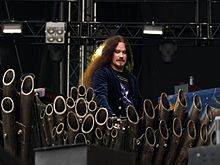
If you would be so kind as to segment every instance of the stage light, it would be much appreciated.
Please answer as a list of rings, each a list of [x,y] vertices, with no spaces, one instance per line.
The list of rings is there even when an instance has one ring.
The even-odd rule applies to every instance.
[[[11,33],[9,34],[18,33],[22,33],[22,24],[20,23],[6,23],[2,24],[2,27],[3,33]]]
[[[149,34],[158,35],[162,35],[163,33],[163,27],[162,26],[154,25],[144,25],[143,30],[143,34]]]
[[[65,42],[66,25],[66,23],[64,22],[47,22],[46,25],[45,34],[46,32],[46,43],[54,43],[61,44]]]

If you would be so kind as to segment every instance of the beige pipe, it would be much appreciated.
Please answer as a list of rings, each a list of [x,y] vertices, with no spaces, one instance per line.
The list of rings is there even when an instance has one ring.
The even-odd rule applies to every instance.
[[[95,145],[102,146],[103,144],[103,135],[102,131],[98,126],[95,130]]]
[[[55,125],[51,131],[52,145],[52,146],[57,145],[57,136],[56,131],[56,127]]]
[[[126,141],[125,150],[129,152],[136,152],[137,148],[137,145],[135,144],[136,140],[139,136],[139,116],[134,106],[130,105],[126,108],[127,125],[126,130]]]
[[[81,128],[82,133],[86,136],[87,141],[89,141],[91,143],[95,142],[94,141],[94,132],[95,128],[94,130],[95,123],[94,116],[92,114],[88,114],[88,116],[87,114],[83,121]]]
[[[144,134],[141,135],[139,139],[139,143],[140,153],[138,159],[138,161],[139,165],[150,164],[152,160],[154,149],[154,148],[156,144],[156,138],[153,128],[149,127],[147,127]]]
[[[183,124],[184,121],[185,115],[186,114],[187,102],[185,94],[183,90],[181,89],[179,89],[175,103],[174,108],[173,114],[173,118],[178,117],[179,117],[179,118]]]
[[[195,122],[193,120],[189,120],[187,124],[187,127],[185,128],[184,129],[183,135],[182,136],[181,141],[179,145],[179,149],[176,156],[175,164],[187,164],[188,158],[188,148],[192,147],[193,145],[193,143],[196,138],[196,131]]]
[[[88,113],[88,108],[86,102],[84,98],[78,98],[76,102],[75,108],[75,112],[77,117],[78,118],[80,123],[82,123],[83,120]]]
[[[91,102],[94,98],[94,91],[92,87],[88,87],[90,88],[87,88],[86,95],[85,97],[87,102]]]
[[[16,133],[16,127],[14,103],[12,99],[9,97],[4,97],[1,102],[2,116],[2,120],[3,126],[2,124],[3,130],[3,137],[4,147],[5,151],[9,152],[12,156],[16,157],[17,155],[17,143],[16,138],[17,140]]]
[[[208,139],[208,134],[207,127],[206,123],[202,123],[202,125],[200,125],[197,135],[197,139],[195,141],[195,145],[193,146],[202,146],[206,144]]]
[[[74,144],[90,144],[90,143],[87,139],[84,133],[78,132],[80,133],[77,133],[74,139]]]
[[[212,110],[213,108],[208,104],[207,103],[202,114],[200,118],[199,119],[200,124],[204,123],[205,124],[208,126],[212,121],[213,117]]]
[[[113,117],[109,117],[107,120],[106,125],[106,130],[103,136],[103,145],[107,147],[109,146],[111,139],[111,132],[113,128],[114,124],[114,122],[112,118]]]
[[[48,124],[45,113],[45,110],[42,110],[40,114],[40,118],[42,133],[41,131],[42,138],[43,146],[49,146],[51,143],[51,136],[50,132],[48,128]]]
[[[160,120],[159,127],[160,128],[155,131],[156,141],[155,149],[154,154],[152,161],[152,165],[158,165],[163,164],[162,161],[164,155],[167,147],[168,145],[168,141],[169,135],[167,126],[165,121],[164,120]]]
[[[95,114],[97,110],[97,104],[94,100],[90,100],[92,101],[88,102],[88,110],[91,114],[95,115]]]
[[[102,107],[100,107],[95,114],[95,115],[94,119],[95,117],[95,122],[97,126],[98,127],[103,130],[107,129],[106,128],[106,123],[108,119],[108,110],[106,108]]]
[[[59,123],[56,128],[57,143],[59,145],[63,145],[63,141],[64,131],[64,123]]]
[[[159,108],[158,106],[159,114],[159,120],[163,120],[167,122],[167,126],[169,127],[170,121],[171,123],[170,118],[172,113],[171,108],[170,102],[169,102],[167,94],[163,92],[163,94],[162,92],[159,100]]]
[[[73,144],[75,136],[79,131],[80,127],[80,125],[78,119],[74,112],[70,112],[72,111],[68,112],[67,117],[67,126],[68,138],[68,142],[69,144]]]
[[[155,128],[155,111],[152,101],[149,99],[145,99],[143,105],[143,117],[140,119],[141,123],[140,121],[141,125],[141,131],[142,129],[141,133],[145,131],[147,127],[150,127]]]
[[[47,132],[50,132],[49,136],[51,140],[51,132],[55,125],[54,119],[55,121],[54,116],[53,105],[51,104],[47,104],[45,109],[45,113],[46,121],[48,125],[48,129]]]
[[[75,102],[73,98],[71,97],[67,97],[66,100],[67,113],[71,111],[74,112],[75,112]]]
[[[202,105],[201,98],[199,95],[194,95],[192,103],[188,112],[187,118],[184,125],[185,125],[187,124],[189,120],[191,120],[195,122],[197,122],[198,118],[199,120],[199,115],[202,109]]]
[[[21,84],[20,104],[20,112],[19,119],[21,123],[25,125],[25,132],[23,132],[24,138],[23,137],[24,141],[20,143],[19,144],[19,149],[18,153],[20,154],[20,158],[25,161],[28,161],[30,158],[30,144],[31,124],[32,114],[34,102],[34,77],[30,75],[27,75],[23,77]]]
[[[56,96],[53,103],[53,107],[55,120],[55,124],[58,125],[60,123],[66,123],[66,118],[65,120],[66,116],[67,109],[66,106],[66,102],[63,96],[59,95],[60,96]]]
[[[175,157],[178,145],[179,145],[182,135],[183,130],[182,125],[182,123],[180,119],[178,118],[180,117],[175,117],[172,122],[172,125],[170,131],[169,129],[169,134],[168,145],[166,151],[164,155],[163,162],[164,165],[170,165],[174,163],[175,159]]]
[[[16,89],[16,80],[15,71],[12,69],[8,69],[4,74],[2,79],[3,85],[3,97],[6,97],[7,96],[12,98],[14,102],[18,101],[16,100],[18,96],[18,93]]]
[[[86,87],[85,86],[81,84],[82,85],[79,85],[77,89],[78,97],[78,98],[82,98],[80,97],[85,98],[86,96]]]
[[[78,88],[74,86],[75,87],[71,87],[70,92],[70,97],[72,97],[74,101],[76,101],[78,97]]]

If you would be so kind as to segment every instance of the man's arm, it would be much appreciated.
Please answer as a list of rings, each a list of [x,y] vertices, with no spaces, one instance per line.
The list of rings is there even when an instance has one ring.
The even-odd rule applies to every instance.
[[[92,86],[95,92],[96,97],[98,102],[101,106],[102,107],[108,108],[107,109],[109,113],[109,116],[112,116],[113,114],[113,112],[109,105],[108,100],[108,75],[104,69],[101,69],[97,70],[94,74],[92,81]]]

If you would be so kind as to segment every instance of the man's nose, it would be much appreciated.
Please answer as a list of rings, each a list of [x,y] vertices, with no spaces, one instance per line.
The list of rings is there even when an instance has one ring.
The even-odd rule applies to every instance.
[[[123,57],[123,53],[122,50],[119,54],[119,57]]]

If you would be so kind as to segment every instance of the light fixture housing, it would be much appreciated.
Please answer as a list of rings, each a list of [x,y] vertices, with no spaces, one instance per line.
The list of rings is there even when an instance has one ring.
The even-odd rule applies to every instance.
[[[147,34],[158,35],[163,35],[163,27],[158,25],[144,25],[143,30],[143,34]]]
[[[22,33],[22,24],[21,23],[17,23],[11,22],[13,23],[3,23],[2,25],[2,29],[3,33],[8,33],[12,34],[17,33]]]
[[[47,22],[46,25],[45,33],[46,35],[45,42],[48,43],[52,43],[61,44],[65,43],[65,39],[66,27],[66,23],[64,22]]]

